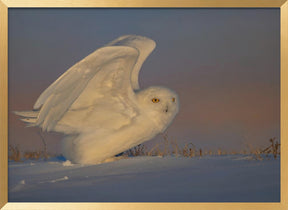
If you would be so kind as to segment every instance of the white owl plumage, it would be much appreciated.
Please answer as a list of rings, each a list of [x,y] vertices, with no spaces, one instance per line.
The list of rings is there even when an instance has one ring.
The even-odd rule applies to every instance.
[[[66,136],[63,140],[63,155],[68,159],[75,163],[90,164],[97,164],[124,151],[148,140],[149,140],[165,130],[171,124],[179,109],[179,102],[177,94],[173,91],[167,88],[158,86],[154,86],[141,90],[139,88],[138,77],[140,69],[143,63],[156,46],[155,42],[147,37],[132,35],[126,35],[118,38],[102,48],[98,49],[70,68],[45,90],[39,97],[33,107],[33,111],[17,111],[16,114],[23,117],[21,120],[27,123],[31,126],[37,126],[41,127],[43,131],[54,131],[66,134]]]

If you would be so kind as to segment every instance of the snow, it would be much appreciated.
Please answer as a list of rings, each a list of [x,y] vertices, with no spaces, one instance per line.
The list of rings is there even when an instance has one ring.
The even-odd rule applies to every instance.
[[[26,202],[79,202],[83,201],[88,202],[280,202],[280,159],[266,158],[262,160],[254,160],[251,156],[239,155],[226,156],[208,156],[200,158],[168,157],[134,157],[119,160],[98,165],[89,165],[73,164],[69,161],[62,161],[56,158],[45,161],[37,161],[9,162],[9,202],[25,201]]]
[[[72,166],[75,165],[71,163],[71,161],[67,160],[61,164],[64,166]]]
[[[66,180],[70,179],[66,176],[62,177],[64,178],[54,179],[56,180],[52,180],[49,182],[53,183]]]

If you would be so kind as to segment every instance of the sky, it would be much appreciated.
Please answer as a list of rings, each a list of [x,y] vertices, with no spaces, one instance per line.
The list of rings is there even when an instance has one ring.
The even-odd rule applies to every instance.
[[[143,65],[139,75],[141,89],[155,84],[165,86],[178,92],[180,100],[180,111],[172,124],[167,131],[169,139],[177,140],[179,144],[192,143],[198,148],[211,149],[239,150],[253,148],[265,148],[269,144],[268,140],[273,137],[280,138],[280,9],[149,9],[14,9],[9,9],[8,41],[9,113],[9,144],[17,145],[24,150],[36,150],[43,146],[38,128],[27,128],[12,112],[16,110],[31,110],[38,96],[54,81],[70,67],[100,47],[122,35],[134,34],[148,37],[156,41],[156,47]],[[59,152],[59,143],[62,136],[54,133],[44,133],[48,148],[52,152]],[[163,137],[158,136],[150,143]]]

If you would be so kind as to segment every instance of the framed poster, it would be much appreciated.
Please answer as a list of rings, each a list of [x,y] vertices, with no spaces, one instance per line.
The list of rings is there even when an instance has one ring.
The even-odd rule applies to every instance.
[[[93,2],[89,1],[41,2],[1,1],[1,169],[1,204],[4,209],[26,208],[31,209],[40,207],[45,209],[80,208],[88,209],[97,208],[155,208],[208,209],[239,208],[280,209],[286,207],[287,157],[285,153],[287,134],[285,127],[287,112],[287,50],[287,1],[238,1],[176,2],[172,1],[158,2]],[[111,162],[95,165],[89,165],[65,154],[61,160],[57,155],[62,154],[60,143],[63,135],[49,132],[44,132],[34,127],[26,127],[13,112],[32,110],[34,104],[41,93],[70,67],[90,54],[114,40],[123,39],[123,35],[135,39],[136,35],[155,41],[156,47],[144,63],[138,76],[141,90],[155,85],[167,87],[178,93],[180,108],[175,119],[168,128],[168,134],[158,135],[151,141],[126,152],[128,159]],[[159,99],[155,96],[151,102],[158,103]],[[54,157],[44,157],[44,153]],[[176,101],[173,95],[171,103]],[[81,152],[88,153],[87,148]]]

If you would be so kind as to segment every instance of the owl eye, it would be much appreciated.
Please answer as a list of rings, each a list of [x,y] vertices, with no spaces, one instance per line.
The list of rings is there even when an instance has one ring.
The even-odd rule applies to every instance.
[[[173,102],[175,102],[175,98],[173,96],[172,101]]]
[[[153,98],[152,101],[153,103],[157,103],[160,102],[160,99],[156,98]]]

